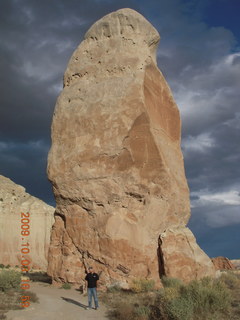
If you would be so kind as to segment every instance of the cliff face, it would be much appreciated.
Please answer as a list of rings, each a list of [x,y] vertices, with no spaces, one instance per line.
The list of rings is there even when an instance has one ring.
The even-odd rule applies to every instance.
[[[25,189],[21,186],[16,184],[6,177],[0,175],[0,258],[0,264],[15,266],[16,265],[21,266],[22,255],[21,250],[23,248],[29,248],[29,254],[24,255],[24,257],[30,260],[29,268],[36,268],[45,271],[47,270],[48,258],[48,253],[50,241],[50,233],[54,218],[54,208],[25,192]],[[22,236],[21,219],[23,218],[20,213],[29,214],[29,223],[25,223],[29,226],[30,235]],[[29,246],[24,245],[29,242]],[[24,222],[28,222],[26,219]]]
[[[181,230],[185,228],[190,215],[189,195],[180,143],[181,126],[179,112],[167,83],[156,64],[156,50],[160,35],[145,18],[131,9],[121,9],[104,17],[93,25],[86,34],[84,40],[76,50],[70,60],[64,76],[64,88],[57,101],[54,113],[52,127],[52,144],[48,160],[48,175],[53,187],[57,205],[50,249],[48,273],[57,281],[81,282],[84,276],[84,270],[89,263],[102,271],[102,281],[106,283],[115,280],[127,281],[132,277],[147,277],[157,279],[168,270],[167,265],[173,263],[172,256],[162,245],[161,235],[170,228]],[[202,267],[206,266],[206,274],[213,273],[214,267],[208,257],[200,250]],[[203,276],[195,272],[192,278]],[[194,260],[194,253],[188,256]],[[196,246],[194,236],[192,240]],[[168,235],[164,234],[165,241]]]

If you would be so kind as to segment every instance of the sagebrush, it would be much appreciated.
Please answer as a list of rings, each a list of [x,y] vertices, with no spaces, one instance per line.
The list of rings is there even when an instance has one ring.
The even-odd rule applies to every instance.
[[[16,289],[20,288],[21,278],[21,273],[14,270],[7,270],[3,269],[0,273],[0,291],[4,291],[5,292],[8,290],[13,288]]]
[[[178,279],[168,278],[164,277],[162,282],[164,286],[159,290],[154,290],[153,282],[145,286],[145,279],[139,279],[132,282],[129,290],[110,290],[101,296],[103,300],[110,308],[109,315],[110,319],[123,320],[209,320],[238,319],[234,317],[232,306],[233,301],[229,286],[236,287],[238,279],[231,275],[229,279],[227,275],[222,278],[217,279],[205,278],[185,284]]]

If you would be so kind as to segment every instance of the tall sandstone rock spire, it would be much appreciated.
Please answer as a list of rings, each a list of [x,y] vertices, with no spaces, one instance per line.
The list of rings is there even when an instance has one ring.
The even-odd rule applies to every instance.
[[[160,38],[158,32],[143,16],[131,9],[121,9],[106,16],[97,22],[88,30],[83,41],[72,55],[64,76],[64,88],[57,101],[52,124],[52,144],[48,160],[48,175],[53,187],[57,205],[50,249],[48,273],[57,281],[81,282],[84,278],[84,271],[87,266],[94,265],[98,271],[102,271],[101,279],[105,284],[114,281],[127,282],[134,277],[147,277],[159,281],[159,276],[164,275],[173,276],[188,280],[206,275],[214,274],[214,268],[211,261],[197,245],[194,237],[189,229],[185,228],[190,216],[189,191],[184,170],[183,158],[180,146],[181,127],[179,113],[170,90],[156,63],[156,50]]]

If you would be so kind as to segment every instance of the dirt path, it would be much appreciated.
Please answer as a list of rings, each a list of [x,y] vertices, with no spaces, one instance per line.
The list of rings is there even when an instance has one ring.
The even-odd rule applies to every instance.
[[[103,320],[107,320],[106,313],[106,308],[100,304],[100,308],[97,310],[86,310],[87,298],[74,289],[67,290],[56,288],[50,285],[39,283],[32,283],[30,290],[36,293],[39,298],[39,303],[31,303],[30,307],[26,308],[22,310],[10,311],[7,314],[7,320],[76,320],[96,320],[94,319]]]

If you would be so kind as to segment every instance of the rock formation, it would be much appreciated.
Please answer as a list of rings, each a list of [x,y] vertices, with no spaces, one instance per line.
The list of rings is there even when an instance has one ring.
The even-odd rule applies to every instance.
[[[218,256],[220,257],[212,258],[212,261],[214,265],[216,270],[235,270],[236,268],[232,262],[227,258],[226,257]]]
[[[130,9],[121,9],[102,18],[91,27],[69,61],[64,77],[64,88],[57,101],[54,113],[52,127],[52,144],[48,160],[48,176],[52,183],[57,205],[54,225],[51,238],[48,273],[57,281],[81,282],[84,277],[84,269],[91,264],[102,272],[101,278],[104,283],[109,283],[114,281],[127,282],[133,277],[148,277],[159,281],[159,275],[165,274],[190,279],[215,273],[210,259],[198,247],[190,231],[185,228],[190,216],[189,191],[185,176],[183,158],[180,146],[181,127],[179,113],[170,90],[156,63],[156,50],[160,37],[155,28],[140,14]],[[183,244],[184,252],[180,252]]]
[[[23,247],[28,248],[21,245],[24,244],[29,243],[29,254],[23,256],[31,261],[29,268],[36,268],[45,271],[47,270],[47,260],[50,241],[50,233],[52,225],[54,221],[54,208],[25,192],[24,187],[16,184],[6,177],[0,175],[0,258],[0,264],[15,266],[21,266],[22,255],[21,250]],[[21,236],[21,230],[21,213],[27,213],[31,214],[29,216],[30,236]],[[28,222],[26,219],[24,222]]]

